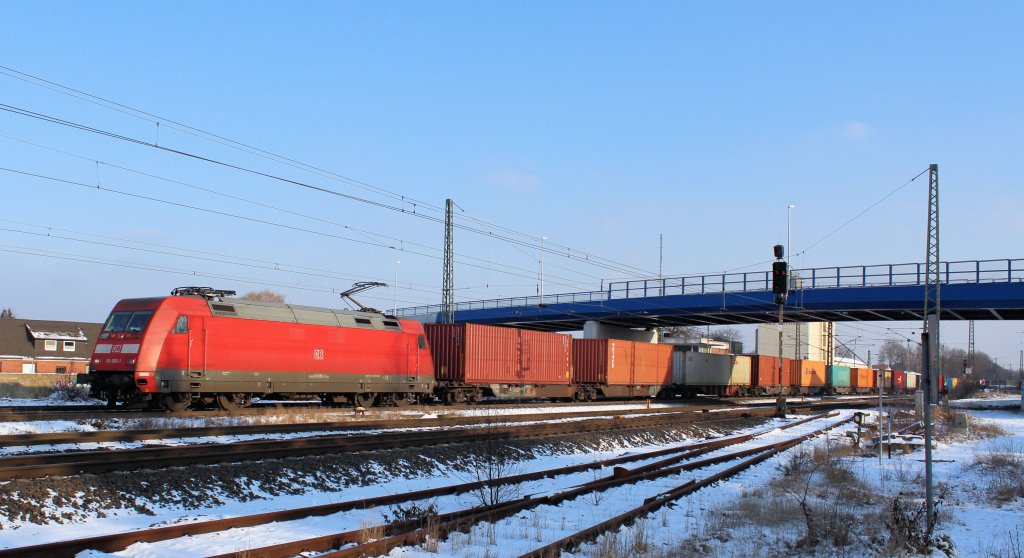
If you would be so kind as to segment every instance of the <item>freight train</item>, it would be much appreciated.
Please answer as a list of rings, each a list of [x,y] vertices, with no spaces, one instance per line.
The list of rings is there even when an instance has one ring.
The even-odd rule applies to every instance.
[[[230,410],[246,406],[254,399],[320,398],[325,404],[398,405],[439,400],[449,404],[478,402],[486,398],[542,398],[583,401],[601,398],[752,395],[781,393],[865,392],[875,389],[875,370],[828,367],[816,361],[781,359],[772,357],[697,353],[669,345],[609,339],[573,339],[570,335],[474,324],[426,324],[393,317],[372,309],[340,310],[230,298],[235,292],[196,287],[176,288],[170,296],[122,300],[115,305],[96,342],[88,374],[80,375],[77,381],[89,384],[91,395],[106,400],[111,407],[120,403],[179,411],[192,407],[215,406]],[[892,370],[885,387],[908,389],[906,372]]]

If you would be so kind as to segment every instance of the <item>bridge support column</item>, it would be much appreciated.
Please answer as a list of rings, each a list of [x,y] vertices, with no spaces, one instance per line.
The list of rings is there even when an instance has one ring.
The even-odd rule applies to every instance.
[[[659,341],[657,331],[637,330],[604,324],[598,321],[589,320],[584,323],[584,339],[618,339],[654,343]]]

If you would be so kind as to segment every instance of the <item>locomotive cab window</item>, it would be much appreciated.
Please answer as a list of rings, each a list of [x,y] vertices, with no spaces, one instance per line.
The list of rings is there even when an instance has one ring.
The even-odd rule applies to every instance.
[[[106,332],[140,332],[144,330],[150,318],[152,317],[153,311],[139,311],[135,312],[113,312],[108,319],[103,331]]]
[[[188,317],[183,315],[178,318],[172,333],[177,333],[182,334],[188,332]]]

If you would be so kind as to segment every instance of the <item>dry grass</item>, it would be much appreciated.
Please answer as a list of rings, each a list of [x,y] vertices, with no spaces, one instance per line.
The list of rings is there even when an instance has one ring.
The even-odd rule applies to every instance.
[[[1018,442],[1008,441],[995,445],[992,450],[977,452],[968,468],[980,469],[983,473],[984,484],[979,487],[991,502],[1001,505],[1024,497],[1024,446]]]
[[[360,528],[358,536],[358,540],[359,544],[364,544],[378,540],[384,537],[385,531],[384,525],[369,518],[363,518],[360,523]]]

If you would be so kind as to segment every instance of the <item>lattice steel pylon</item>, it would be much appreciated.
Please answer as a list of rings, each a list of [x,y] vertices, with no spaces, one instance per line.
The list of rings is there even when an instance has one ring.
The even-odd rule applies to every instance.
[[[931,379],[937,379],[941,374],[941,350],[939,324],[941,315],[940,292],[939,206],[938,175],[938,164],[931,164],[929,168],[929,190],[927,240],[925,271],[925,284],[923,320],[923,331],[928,332],[931,345],[935,350],[931,351],[929,364],[932,372]],[[936,382],[932,380],[931,395],[933,401],[937,400],[937,387]],[[930,315],[936,316],[934,324],[934,332],[930,330]]]
[[[932,418],[931,407],[937,400],[938,391],[937,380],[941,371],[939,326],[941,313],[940,296],[939,221],[938,164],[930,164],[929,171],[928,230],[926,251],[923,326],[921,338],[922,342],[922,362],[924,386],[925,460],[926,517],[927,533],[931,535],[935,523],[932,465]],[[930,332],[930,324],[934,319],[934,326]],[[940,366],[933,366],[937,362]]]
[[[445,228],[445,235],[443,259],[442,313],[441,320],[442,323],[454,323],[453,276],[453,199],[446,199]]]

